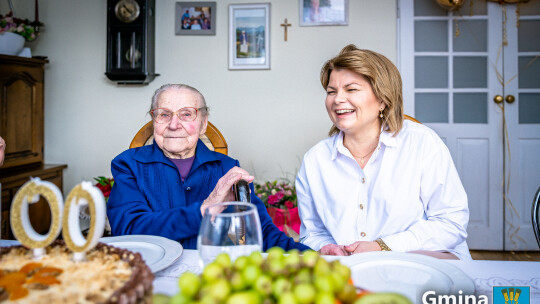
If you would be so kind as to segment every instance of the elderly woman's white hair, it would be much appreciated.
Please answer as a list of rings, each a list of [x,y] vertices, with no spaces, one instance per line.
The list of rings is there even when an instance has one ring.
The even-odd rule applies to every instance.
[[[157,102],[161,94],[166,91],[171,90],[177,90],[186,89],[191,91],[197,94],[200,98],[201,103],[201,107],[200,111],[203,116],[208,116],[208,112],[209,108],[206,106],[206,102],[204,96],[196,89],[195,88],[185,84],[166,84],[164,85],[163,85],[155,91],[151,101],[151,106],[150,110],[157,108]]]

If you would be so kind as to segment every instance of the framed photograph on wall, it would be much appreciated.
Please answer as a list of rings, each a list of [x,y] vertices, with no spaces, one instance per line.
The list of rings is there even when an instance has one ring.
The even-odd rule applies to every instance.
[[[216,31],[216,2],[176,2],[175,7],[175,35],[215,35]]]
[[[270,69],[270,3],[262,3],[258,4],[229,4],[229,69]]]
[[[349,0],[299,0],[300,26],[311,26],[334,25],[348,25],[349,7]]]

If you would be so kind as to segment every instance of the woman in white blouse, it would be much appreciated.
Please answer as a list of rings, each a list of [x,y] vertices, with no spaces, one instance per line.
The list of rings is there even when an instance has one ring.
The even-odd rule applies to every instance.
[[[372,51],[359,49],[349,44],[334,58],[326,62],[321,71],[321,82],[327,93],[326,108],[333,125],[329,138],[322,140],[306,153],[296,180],[296,184],[301,222],[300,239],[302,243],[326,255],[346,255],[370,251],[390,250],[404,252],[412,251],[442,258],[471,259],[466,242],[469,215],[467,197],[447,147],[433,130],[421,124],[404,119],[401,77],[396,67],[385,57]]]

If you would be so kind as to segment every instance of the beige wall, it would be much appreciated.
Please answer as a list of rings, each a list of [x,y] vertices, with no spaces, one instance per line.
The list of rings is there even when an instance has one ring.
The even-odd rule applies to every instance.
[[[105,78],[106,18],[106,1],[56,0],[40,2],[40,18],[46,25],[37,41],[27,44],[35,55],[48,56],[50,61],[46,70],[45,99],[45,159],[47,163],[67,163],[64,186],[66,194],[75,184],[99,175],[110,175],[110,160],[127,148],[134,134],[150,117],[146,114],[153,91],[164,83],[187,83],[197,88],[204,94],[211,109],[210,119],[223,133],[229,145],[229,155],[235,158],[260,181],[285,177],[294,178],[305,152],[318,141],[326,137],[330,124],[324,105],[324,92],[319,83],[319,72],[324,61],[337,54],[342,47],[349,43],[380,52],[395,62],[397,57],[396,22],[396,0],[350,0],[349,26],[299,27],[298,0],[271,0],[271,70],[228,71],[228,4],[233,3],[253,3],[257,1],[233,0],[217,0],[217,30],[215,36],[175,36],[174,31],[174,0],[156,0],[156,72],[162,75],[146,86],[117,86]],[[34,19],[34,0],[18,0],[14,2],[17,16]],[[283,28],[279,26],[286,17],[291,25],[287,43],[283,38]],[[7,1],[0,1],[0,14],[8,12]]]

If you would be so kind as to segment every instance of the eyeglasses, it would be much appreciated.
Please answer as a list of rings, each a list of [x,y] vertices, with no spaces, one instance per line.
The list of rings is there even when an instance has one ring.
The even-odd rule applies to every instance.
[[[174,115],[177,115],[180,120],[186,122],[191,122],[195,120],[199,111],[203,110],[206,111],[207,107],[196,108],[190,107],[186,107],[180,109],[175,112],[165,108],[157,108],[149,112],[156,123],[169,123]]]

